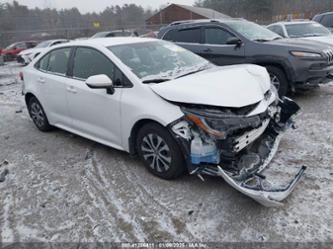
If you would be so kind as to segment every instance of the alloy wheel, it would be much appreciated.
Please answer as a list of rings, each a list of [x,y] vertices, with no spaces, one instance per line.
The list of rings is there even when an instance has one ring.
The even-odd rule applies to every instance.
[[[171,159],[172,161],[171,156],[170,149],[166,142],[159,136],[155,134],[148,134],[143,138],[141,146],[142,155],[144,159],[148,162],[150,167],[160,173],[168,171],[170,169]]]
[[[42,127],[45,123],[45,116],[43,111],[41,107],[38,103],[35,102],[31,104],[30,111],[31,116],[33,120],[38,127]]]

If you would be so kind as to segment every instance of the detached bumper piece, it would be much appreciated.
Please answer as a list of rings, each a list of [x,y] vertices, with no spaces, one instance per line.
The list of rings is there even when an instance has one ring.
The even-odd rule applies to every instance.
[[[259,174],[253,175],[255,176],[244,181],[237,181],[219,166],[218,167],[218,176],[221,176],[227,183],[240,192],[253,199],[263,205],[267,207],[280,207],[284,204],[280,202],[287,198],[294,189],[304,174],[306,167],[304,166],[300,169],[294,178],[287,186],[281,187],[272,187],[272,184],[265,179],[265,177]]]

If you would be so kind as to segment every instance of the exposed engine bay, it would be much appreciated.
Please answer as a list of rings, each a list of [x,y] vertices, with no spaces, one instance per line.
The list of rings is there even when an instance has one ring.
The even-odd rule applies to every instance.
[[[261,103],[256,103],[252,105],[240,108],[230,108],[185,104],[180,104],[181,108],[185,115],[184,118],[171,126],[172,131],[183,150],[190,174],[196,174],[200,179],[204,180],[203,176],[208,175],[221,177],[234,188],[265,206],[274,207],[284,205],[280,202],[285,199],[293,190],[303,175],[306,168],[303,166],[287,186],[279,187],[274,187],[266,178],[262,173],[271,161],[276,153],[282,136],[288,128],[294,128],[294,123],[293,118],[301,108],[295,102],[288,98],[274,100],[264,112],[258,113],[254,111]],[[267,101],[270,96],[264,96]]]

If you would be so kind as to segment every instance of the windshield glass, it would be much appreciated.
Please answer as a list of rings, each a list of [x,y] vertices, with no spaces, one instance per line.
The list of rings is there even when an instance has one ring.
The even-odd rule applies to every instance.
[[[227,25],[228,25],[237,32],[239,33],[248,39],[254,41],[269,41],[282,38],[282,37],[273,32],[266,28],[252,22],[244,21],[234,21],[232,22],[228,22]]]
[[[326,36],[331,35],[330,31],[318,23],[300,23],[298,24],[290,24],[286,25],[286,29],[289,36],[289,37],[294,38],[305,37],[322,36]]]
[[[96,33],[96,34],[91,37],[93,38],[99,38],[104,37],[109,33],[111,32],[98,32],[100,33]]]
[[[4,49],[12,49],[17,46],[18,43],[13,43],[15,44],[12,44],[9,46]]]
[[[112,46],[108,48],[143,81],[151,81],[166,80],[179,77],[205,69],[211,65],[208,61],[187,50],[168,42],[162,41],[153,41],[151,42],[143,42],[131,44]]]
[[[44,48],[48,47],[51,43],[51,41],[45,41],[40,43],[35,47],[38,48]]]

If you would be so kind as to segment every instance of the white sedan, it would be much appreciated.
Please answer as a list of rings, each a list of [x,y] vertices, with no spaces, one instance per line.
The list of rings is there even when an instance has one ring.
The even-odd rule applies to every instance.
[[[191,52],[171,43],[154,39],[134,38],[104,38],[73,42],[54,47],[42,54],[23,70],[25,100],[31,117],[39,130],[48,131],[55,127],[63,129],[114,148],[125,151],[140,157],[150,172],[164,179],[172,179],[180,176],[186,171],[201,178],[205,175],[219,176],[241,192],[267,206],[280,206],[282,200],[288,196],[305,171],[303,167],[287,187],[273,188],[260,173],[268,164],[277,150],[278,144],[284,131],[293,124],[292,117],[299,109],[296,103],[286,98],[279,100],[275,88],[271,85],[269,76],[265,68],[254,65],[242,65],[223,67],[217,67]]]
[[[333,45],[333,35],[329,29],[318,23],[313,21],[291,21],[287,22],[282,22],[274,23],[266,27],[270,30],[286,38],[298,38],[316,41],[325,43]]]
[[[68,42],[68,40],[64,39],[58,39],[54,40],[50,40],[44,41],[38,44],[36,47],[29,49],[24,50],[18,54],[17,59],[18,62],[23,64],[26,65],[28,64],[36,57],[42,52],[46,49],[53,46]]]

